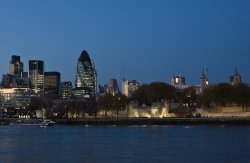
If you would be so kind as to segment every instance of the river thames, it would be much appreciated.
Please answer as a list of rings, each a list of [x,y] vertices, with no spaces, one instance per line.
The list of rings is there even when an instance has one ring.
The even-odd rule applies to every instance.
[[[244,126],[196,125],[176,125],[154,126],[76,126],[56,125],[56,126],[44,128],[32,126],[0,126],[0,163],[36,162],[38,163],[55,162],[108,162],[163,162],[220,162],[250,162],[250,126]]]

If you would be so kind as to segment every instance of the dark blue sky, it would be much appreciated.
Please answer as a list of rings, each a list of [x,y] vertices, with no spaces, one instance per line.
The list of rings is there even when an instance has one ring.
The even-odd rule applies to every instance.
[[[83,49],[87,50],[95,63],[98,74],[98,81],[101,85],[113,77],[117,77],[122,70],[123,63],[125,68],[125,78],[130,79],[135,79],[143,83],[155,81],[162,81],[169,82],[172,76],[179,74],[185,76],[188,84],[198,84],[200,75],[203,67],[208,67],[208,78],[211,83],[228,81],[228,76],[234,71],[234,66],[238,64],[238,70],[242,77],[244,82],[250,83],[249,61],[250,57],[250,0],[149,0],[92,0],[86,1],[82,0],[76,1],[64,0],[45,0],[41,1],[27,0],[23,1],[17,0],[0,0],[0,74],[8,73],[8,64],[12,55],[20,55],[22,60],[25,64],[25,70],[28,69],[28,59],[35,59],[45,60],[45,71],[59,71],[62,75],[62,80],[70,80],[74,82],[77,58]]]

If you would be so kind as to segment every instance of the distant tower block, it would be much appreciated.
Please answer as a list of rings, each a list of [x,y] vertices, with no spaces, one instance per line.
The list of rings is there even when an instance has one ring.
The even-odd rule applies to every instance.
[[[23,62],[21,62],[20,57],[20,56],[13,55],[11,60],[9,64],[9,74],[13,75],[19,78],[20,78],[23,72]]]
[[[62,99],[70,99],[72,97],[73,93],[72,91],[73,87],[72,82],[70,81],[64,81],[66,82],[62,82],[60,85],[60,95]]]
[[[113,95],[118,94],[120,92],[119,89],[118,84],[116,79],[113,78],[109,80],[107,84],[107,93],[109,93]]]
[[[29,76],[31,83],[31,88],[35,90],[36,92],[43,93],[44,91],[44,61],[38,60],[29,60]]]
[[[230,84],[235,85],[239,84],[240,82],[241,84],[241,76],[238,72],[237,70],[237,66],[235,66],[235,68],[234,72],[230,77],[229,75]]]
[[[44,90],[46,95],[59,95],[60,84],[61,74],[59,72],[53,71],[51,72],[44,72]]]
[[[204,90],[208,85],[208,80],[206,75],[207,69],[208,68],[203,68],[202,75],[201,73],[200,80],[200,85],[201,89],[200,92],[202,93]]]
[[[131,97],[134,92],[139,88],[141,84],[135,80],[130,80],[132,81],[126,80],[124,83],[123,88],[124,86],[123,90],[124,90],[123,94],[128,97]]]

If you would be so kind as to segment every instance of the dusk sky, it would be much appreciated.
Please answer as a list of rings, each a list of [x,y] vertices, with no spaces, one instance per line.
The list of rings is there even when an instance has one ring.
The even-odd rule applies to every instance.
[[[60,71],[62,76],[62,81],[75,81],[77,59],[82,51],[86,49],[96,66],[99,84],[104,84],[111,78],[119,78],[124,63],[125,77],[130,80],[135,79],[142,83],[157,81],[170,82],[172,76],[180,74],[186,77],[187,84],[199,84],[199,79],[203,66],[208,68],[207,74],[210,83],[227,82],[236,64],[244,82],[250,83],[250,0],[244,0],[121,0],[72,0],[45,0],[41,1],[29,0],[0,0],[0,75],[8,72],[8,65],[12,55],[20,55],[27,72],[28,69],[28,60],[35,59],[45,61],[45,71]]]

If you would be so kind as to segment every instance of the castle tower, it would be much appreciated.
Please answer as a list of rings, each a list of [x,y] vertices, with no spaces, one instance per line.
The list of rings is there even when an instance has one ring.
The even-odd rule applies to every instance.
[[[201,73],[200,80],[200,91],[201,95],[204,90],[208,85],[208,80],[206,75],[207,69],[208,68],[203,68],[202,75]]]
[[[235,66],[235,68],[234,73],[230,76],[229,77],[230,84],[235,85],[239,84],[240,82],[241,84],[241,76],[238,72],[237,70],[237,66]]]

